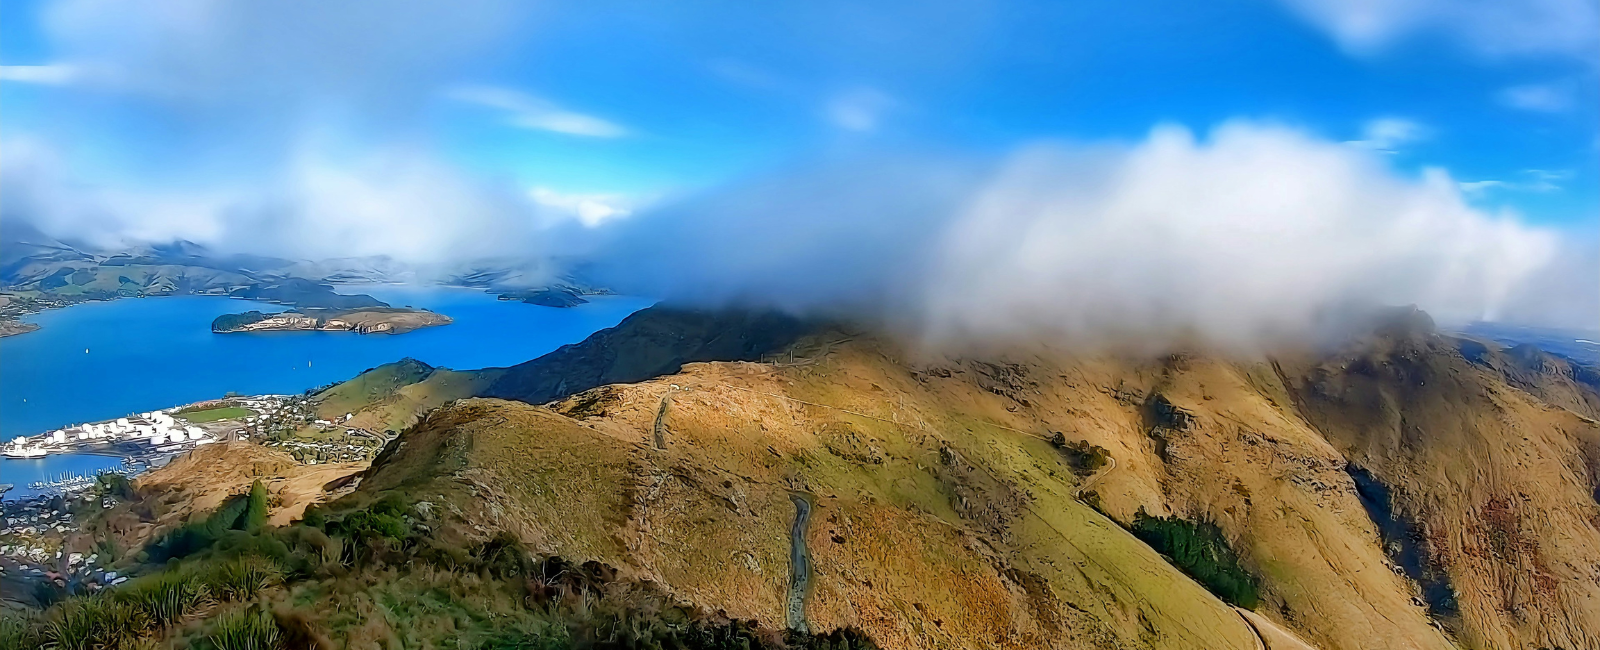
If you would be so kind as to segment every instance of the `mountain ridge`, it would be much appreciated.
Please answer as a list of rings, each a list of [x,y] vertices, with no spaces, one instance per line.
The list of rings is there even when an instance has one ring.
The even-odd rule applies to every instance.
[[[1524,349],[1500,349],[1438,331],[1417,311],[1342,344],[1240,359],[1190,349],[1143,357],[1026,346],[969,356],[933,352],[860,327],[747,312],[700,313],[655,306],[585,341],[517,367],[449,372],[412,361],[383,365],[325,393],[329,409],[400,432],[356,481],[328,487],[348,494],[307,513],[307,521],[365,521],[374,508],[400,508],[409,526],[452,548],[477,548],[503,537],[534,556],[607,566],[622,578],[657,585],[673,599],[771,630],[793,626],[791,561],[802,543],[809,568],[799,618],[811,631],[858,630],[883,648],[1510,648],[1595,647],[1600,635],[1600,425],[1582,412],[1594,399],[1585,367]],[[1232,556],[1257,594],[1233,606],[1196,581]],[[1098,447],[1111,461],[1089,474],[1075,455]],[[1145,515],[1168,522],[1160,533],[1138,530]],[[1169,535],[1163,556],[1139,536]],[[809,504],[809,524],[800,527],[797,498]]]

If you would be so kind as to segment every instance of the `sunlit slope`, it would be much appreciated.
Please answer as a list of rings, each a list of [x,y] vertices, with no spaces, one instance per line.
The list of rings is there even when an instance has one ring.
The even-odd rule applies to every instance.
[[[356,377],[319,392],[315,397],[317,417],[376,432],[401,431],[413,424],[426,412],[450,401],[471,396],[481,391],[492,382],[497,374],[495,370],[462,372],[432,366],[414,359],[406,358],[399,361],[381,365],[363,372]],[[349,421],[342,420],[345,415],[352,415]]]
[[[379,461],[359,491],[375,495],[398,491],[413,499],[448,503],[465,531],[510,529],[541,552],[605,562],[662,582],[699,605],[780,627],[785,624],[794,493],[812,498],[816,507],[806,538],[814,566],[812,594],[804,612],[812,630],[858,625],[888,647],[1254,648],[1256,638],[1238,615],[1117,525],[1071,498],[1076,482],[1055,449],[1039,438],[987,425],[981,417],[950,409],[880,358],[860,358],[846,346],[820,366],[778,369],[756,364],[692,364],[677,376],[575,396],[553,410],[494,400],[468,400],[434,412]],[[794,400],[859,408],[888,422]],[[655,423],[667,396],[661,448],[656,447]]]
[[[1478,349],[1472,341],[1439,335],[1419,313],[1339,351],[1228,359],[1197,352],[1158,357],[1080,356],[1042,348],[957,357],[914,352],[886,338],[820,328],[760,355],[747,341],[766,346],[791,336],[790,321],[708,319],[682,337],[668,334],[681,313],[652,309],[601,336],[515,370],[533,402],[570,394],[547,408],[494,400],[466,400],[436,411],[392,446],[360,489],[370,499],[394,490],[449,506],[463,540],[510,529],[545,553],[602,561],[660,582],[699,605],[783,627],[796,494],[816,503],[806,539],[816,573],[805,617],[814,630],[856,624],[891,647],[1253,647],[1257,639],[1245,620],[1125,530],[1145,514],[1213,524],[1257,585],[1254,617],[1318,648],[1594,647],[1600,433],[1584,412],[1596,397],[1586,369],[1529,350]],[[735,353],[764,359],[758,363],[697,363],[641,383],[596,386],[639,346],[657,348],[646,365],[675,368],[693,355]],[[1073,473],[1064,452],[1046,441],[1055,434],[1109,449],[1114,465],[1091,476]],[[720,332],[721,327],[774,327],[783,331]],[[596,360],[611,372],[581,371]],[[708,352],[714,340],[740,342]]]
[[[1569,364],[1542,362],[1511,368],[1457,352],[1455,340],[1425,333],[1409,336],[1372,339],[1333,357],[1292,369],[1294,397],[1307,417],[1351,461],[1367,469],[1391,491],[1394,514],[1412,527],[1411,546],[1446,579],[1456,599],[1443,608],[1459,610],[1462,643],[1474,648],[1600,648],[1600,491],[1600,429],[1592,419],[1568,409],[1585,410],[1595,397],[1583,381],[1574,382]],[[1527,390],[1506,382],[1508,374]],[[1522,350],[1523,359],[1538,359]]]

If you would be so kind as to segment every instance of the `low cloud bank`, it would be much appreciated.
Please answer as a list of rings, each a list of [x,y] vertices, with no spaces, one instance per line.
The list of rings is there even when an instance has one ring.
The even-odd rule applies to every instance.
[[[1195,338],[1234,347],[1253,347],[1318,331],[1356,305],[1418,305],[1442,321],[1501,320],[1589,329],[1600,319],[1595,233],[1577,236],[1474,207],[1442,169],[1399,175],[1382,154],[1277,125],[1235,121],[1199,137],[1182,127],[1160,126],[1139,142],[1107,145],[1036,144],[992,160],[934,156],[859,157],[802,166],[625,213],[596,197],[530,196],[527,189],[475,180],[416,151],[394,150],[356,159],[308,153],[257,187],[164,194],[79,186],[44,146],[8,146],[4,160],[4,218],[29,220],[47,234],[105,245],[189,239],[227,251],[316,259],[383,255],[420,270],[423,278],[491,258],[539,269],[536,280],[559,272],[552,258],[586,262],[598,281],[623,291],[701,306],[770,306],[798,313],[872,319],[939,343],[1035,339],[1069,343],[1158,345]]]
[[[226,252],[238,252],[308,259],[383,256],[414,266],[445,267],[466,260],[494,257],[536,258],[555,252],[546,246],[579,219],[567,209],[537,204],[519,186],[478,181],[416,149],[394,148],[359,157],[337,156],[312,148],[292,158],[282,173],[264,177],[249,186],[211,186],[200,189],[158,189],[81,182],[50,147],[36,140],[13,139],[0,159],[0,190],[4,195],[0,218],[27,222],[49,236],[110,251],[138,244],[189,240]]]
[[[1143,142],[1118,146],[1037,145],[986,165],[897,160],[862,161],[756,181],[633,217],[611,248],[617,283],[683,303],[770,305],[804,313],[865,315],[942,343],[1027,338],[1083,343],[1159,343],[1192,337],[1241,348],[1316,331],[1338,310],[1353,304],[1417,304],[1441,320],[1550,318],[1563,311],[1593,319],[1595,278],[1559,240],[1558,233],[1472,207],[1444,171],[1430,170],[1415,178],[1398,175],[1377,154],[1279,126],[1240,122],[1223,125],[1201,139],[1181,127],[1158,127]],[[1551,285],[1550,278],[1573,274],[1579,279]]]

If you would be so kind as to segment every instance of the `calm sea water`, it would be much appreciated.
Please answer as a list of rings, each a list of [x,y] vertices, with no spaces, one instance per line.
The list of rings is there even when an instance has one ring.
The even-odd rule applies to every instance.
[[[341,287],[343,293],[367,293],[396,306],[424,307],[451,316],[455,323],[396,336],[314,332],[214,334],[208,328],[215,316],[249,310],[276,311],[273,305],[227,298],[194,296],[132,299],[82,304],[29,317],[43,328],[27,334],[0,339],[0,439],[35,434],[75,423],[100,420],[222,396],[229,391],[245,394],[290,393],[349,378],[370,367],[409,356],[437,366],[461,369],[507,366],[529,360],[615,324],[653,301],[612,295],[569,310],[499,300],[481,290],[386,285]],[[0,460],[0,483],[25,483],[10,476],[21,471],[13,460]],[[42,468],[45,473],[81,470]]]
[[[0,458],[0,483],[13,484],[13,488],[0,497],[6,500],[23,499],[37,495],[39,492],[28,487],[32,482],[56,480],[66,474],[83,475],[93,475],[103,470],[117,469],[123,465],[118,457],[89,454],[55,454],[46,457],[31,459]]]

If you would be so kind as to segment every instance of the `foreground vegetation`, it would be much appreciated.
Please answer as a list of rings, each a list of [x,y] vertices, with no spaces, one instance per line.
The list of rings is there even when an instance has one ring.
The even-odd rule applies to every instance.
[[[208,515],[160,535],[129,558],[135,579],[98,593],[69,595],[35,617],[0,617],[0,650],[196,648],[202,650],[401,647],[525,650],[568,648],[689,648],[706,650],[780,648],[835,650],[874,648],[873,642],[851,629],[816,636],[783,632],[706,612],[675,600],[655,584],[620,579],[612,568],[592,562],[577,566],[558,557],[534,557],[509,533],[466,545],[440,542],[439,523],[428,507],[391,496],[372,503],[311,510],[302,522],[282,528],[266,526],[267,493],[258,481],[248,494],[229,500]]]

